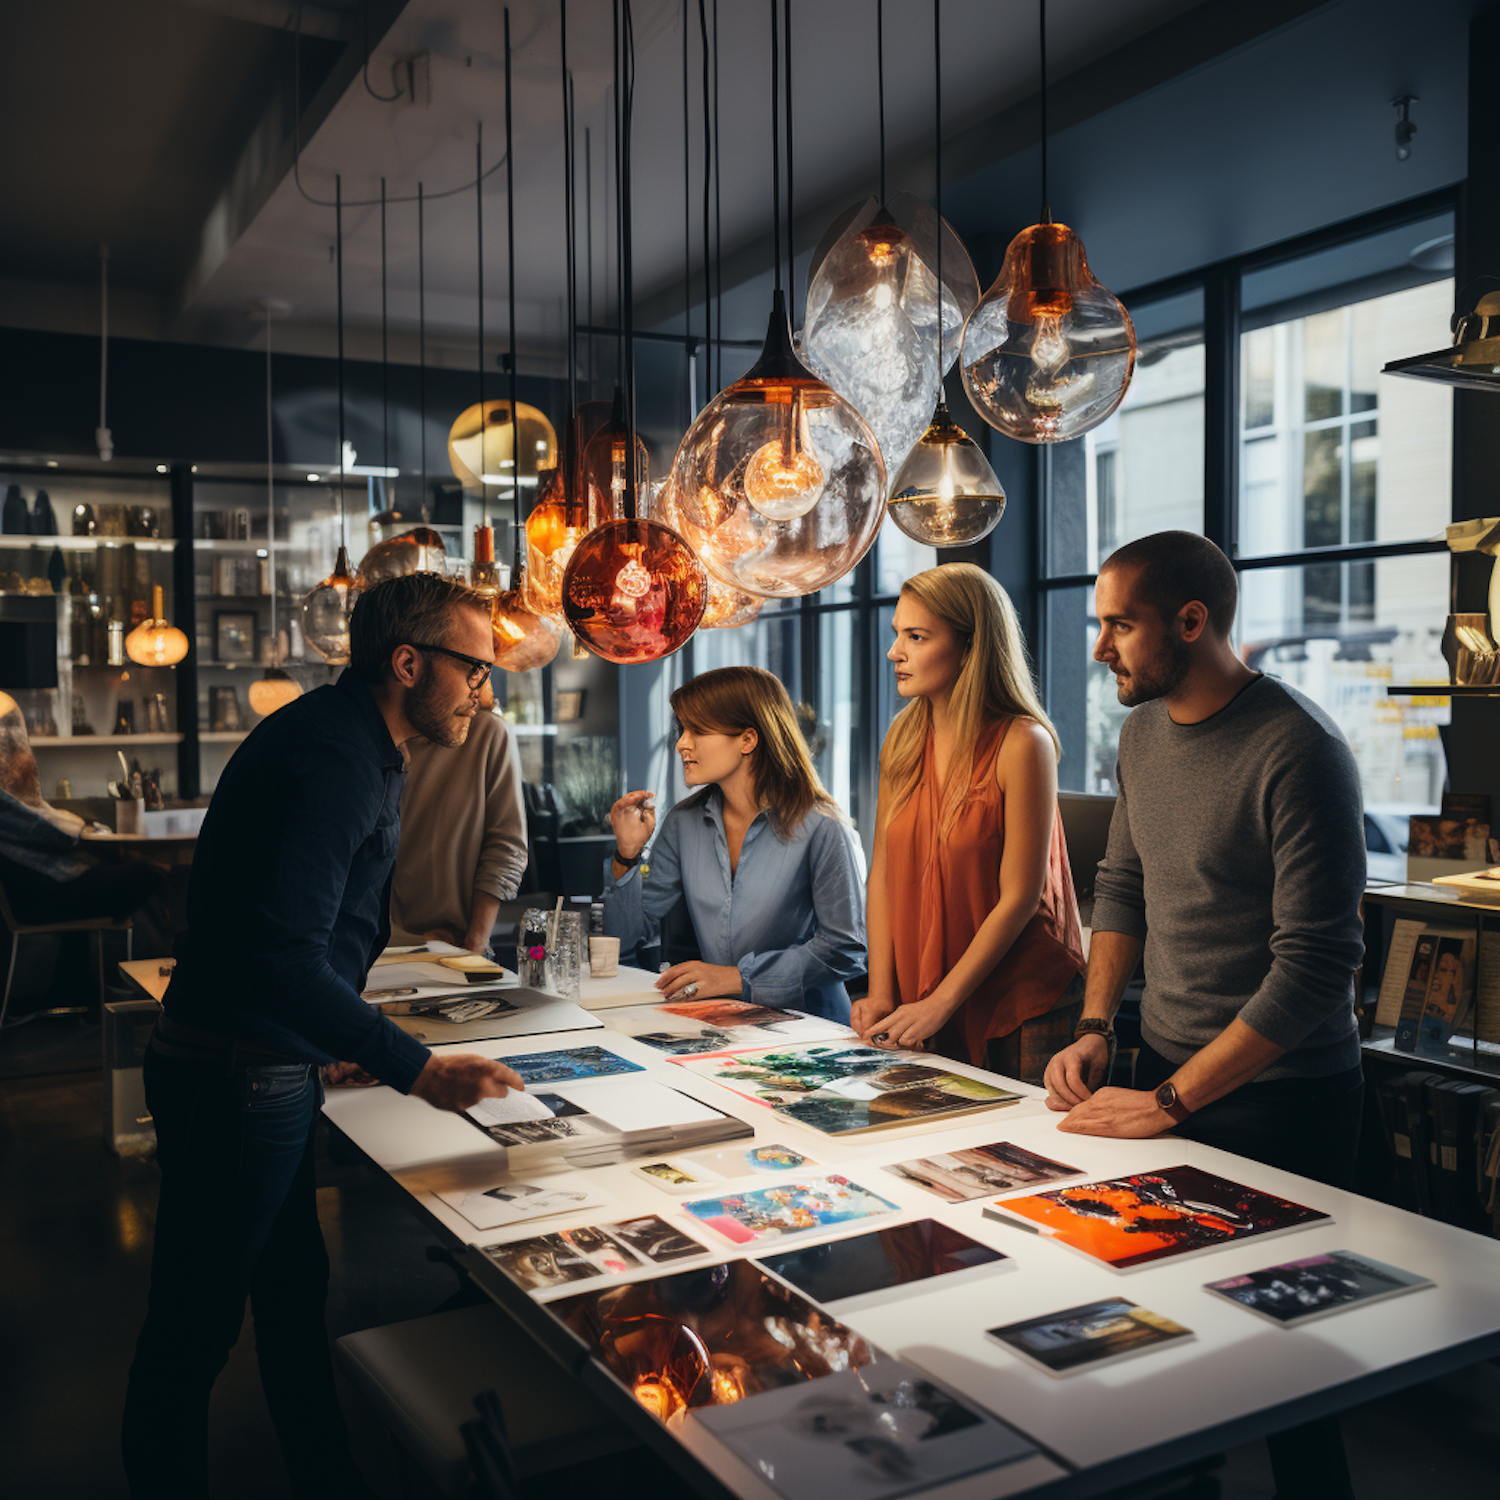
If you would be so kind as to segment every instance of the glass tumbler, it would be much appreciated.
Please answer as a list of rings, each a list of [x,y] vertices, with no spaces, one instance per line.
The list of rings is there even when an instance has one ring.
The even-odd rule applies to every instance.
[[[580,999],[580,985],[583,960],[583,926],[580,912],[565,912],[555,915],[556,932],[547,954],[547,990],[563,999],[576,1002]]]
[[[548,927],[549,913],[538,909],[528,909],[522,915],[517,942],[517,968],[520,985],[534,989],[547,988]]]

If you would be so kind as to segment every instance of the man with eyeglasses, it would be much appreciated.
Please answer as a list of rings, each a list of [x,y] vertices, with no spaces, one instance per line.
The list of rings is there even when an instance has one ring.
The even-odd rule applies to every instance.
[[[234,755],[219,782],[197,843],[175,970],[144,1063],[147,1101],[155,1121],[161,1172],[149,1308],[131,1372],[122,1433],[125,1463],[133,1496],[202,1496],[208,1492],[207,1428],[210,1391],[237,1340],[247,1297],[254,1313],[258,1362],[267,1401],[296,1496],[369,1495],[354,1465],[336,1399],[324,1321],[328,1267],[314,1196],[314,1132],[324,1083],[381,1082],[455,1113],[523,1084],[511,1070],[483,1056],[435,1056],[360,998],[371,963],[387,943],[390,880],[398,842],[405,741],[424,739],[450,748],[463,744],[494,660],[488,604],[439,574],[416,574],[385,581],[361,595],[351,618],[351,663],[335,682],[299,698],[258,724]]]

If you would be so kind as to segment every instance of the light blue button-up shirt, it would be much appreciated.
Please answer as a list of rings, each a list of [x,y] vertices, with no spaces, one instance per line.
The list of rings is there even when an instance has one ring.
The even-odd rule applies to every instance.
[[[732,874],[720,790],[713,785],[673,806],[661,823],[648,854],[649,873],[643,881],[639,865],[615,881],[607,859],[604,899],[604,931],[621,939],[622,957],[658,937],[661,920],[684,895],[704,962],[740,969],[744,999],[772,1007],[798,1009],[847,1023],[851,1007],[844,981],[864,973],[867,962],[863,854],[852,829],[840,818],[815,810],[790,839],[779,838],[764,811],[754,819],[744,837],[737,869]]]

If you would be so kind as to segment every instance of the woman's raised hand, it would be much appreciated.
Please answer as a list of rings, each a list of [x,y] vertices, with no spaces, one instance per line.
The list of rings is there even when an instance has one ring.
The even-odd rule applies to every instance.
[[[654,801],[655,794],[650,791],[633,791],[627,793],[614,803],[610,812],[610,822],[615,836],[617,852],[626,859],[634,859],[650,840],[656,825]]]

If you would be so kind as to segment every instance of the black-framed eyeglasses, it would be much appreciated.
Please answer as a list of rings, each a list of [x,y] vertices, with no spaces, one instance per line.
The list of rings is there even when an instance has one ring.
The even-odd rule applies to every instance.
[[[484,681],[493,671],[494,663],[440,645],[408,642],[411,648],[419,651],[440,653],[467,665],[469,669],[467,675],[467,685],[471,691],[480,687]]]

